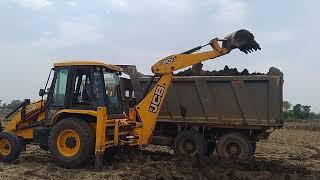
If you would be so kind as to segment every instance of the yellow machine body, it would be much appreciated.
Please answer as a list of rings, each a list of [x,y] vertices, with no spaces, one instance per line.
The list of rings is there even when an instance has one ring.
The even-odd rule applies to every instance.
[[[20,110],[9,122],[4,129],[4,132],[8,132],[16,134],[16,135],[25,139],[33,139],[33,133],[32,128],[24,128],[31,124],[35,124],[39,123],[44,120],[45,116],[45,114],[43,110],[44,105],[44,101],[41,100],[30,104],[26,106],[26,111],[25,109],[26,116],[24,121],[21,114],[24,113]]]

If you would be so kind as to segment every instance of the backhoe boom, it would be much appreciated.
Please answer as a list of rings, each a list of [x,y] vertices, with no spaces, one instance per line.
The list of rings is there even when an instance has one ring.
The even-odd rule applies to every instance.
[[[152,66],[151,70],[155,75],[160,77],[158,81],[148,93],[141,102],[134,107],[134,114],[138,114],[135,117],[142,122],[142,127],[135,128],[136,133],[139,138],[139,144],[146,145],[144,144],[149,144],[152,136],[159,113],[170,84],[172,80],[173,72],[195,64],[197,64],[210,59],[214,59],[221,56],[228,54],[232,49],[238,48],[242,51],[246,53],[251,52],[254,50],[260,50],[259,44],[254,40],[254,36],[248,31],[244,30],[240,30],[236,32],[229,35],[224,39],[220,40],[216,38],[210,41],[207,45],[211,46],[213,50],[210,51],[192,54],[186,54],[191,53],[200,49],[205,46],[200,46],[181,54],[172,55],[162,59]],[[219,41],[222,41],[222,47],[220,46]],[[129,112],[133,113],[133,109]]]

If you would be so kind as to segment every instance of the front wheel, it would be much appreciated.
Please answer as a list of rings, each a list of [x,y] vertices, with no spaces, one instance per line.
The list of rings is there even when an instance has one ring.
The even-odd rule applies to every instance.
[[[94,149],[94,137],[91,129],[88,123],[80,119],[74,118],[66,118],[57,123],[52,129],[50,133],[48,145],[49,145],[49,149],[54,158],[60,166],[68,168],[73,168],[84,164],[93,153]]]
[[[5,162],[11,162],[17,159],[19,156],[22,150],[22,145],[20,139],[15,135],[4,132],[0,132],[0,161]]]

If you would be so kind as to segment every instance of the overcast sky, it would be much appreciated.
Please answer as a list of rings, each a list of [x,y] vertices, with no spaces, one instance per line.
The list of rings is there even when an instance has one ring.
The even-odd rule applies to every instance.
[[[279,1],[219,0],[90,0],[76,1],[58,0],[0,0],[0,99],[7,102],[13,99],[37,98],[39,88],[43,88],[53,62],[64,60],[101,60],[108,63],[117,64],[135,64],[142,73],[150,73],[150,66],[158,60],[171,54],[179,53],[204,43],[215,37],[222,37],[236,30],[244,28],[252,31],[263,50],[247,55],[237,50],[217,60],[204,63],[204,69],[221,69],[226,65],[240,69],[246,68],[251,72],[255,71],[266,73],[271,66],[279,68],[285,74],[284,98],[292,102],[311,105],[313,111],[320,112],[320,80],[319,35],[320,31],[319,18],[320,1],[314,0],[305,1],[297,0]]]

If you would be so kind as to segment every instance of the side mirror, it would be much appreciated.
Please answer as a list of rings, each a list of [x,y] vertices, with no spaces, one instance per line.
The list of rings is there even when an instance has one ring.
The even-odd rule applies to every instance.
[[[47,92],[43,89],[40,89],[39,92],[39,96],[43,97],[46,93]]]

